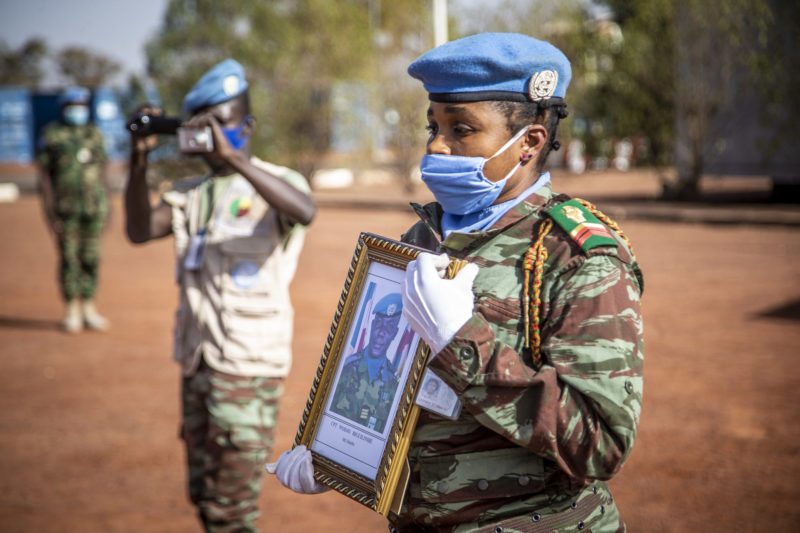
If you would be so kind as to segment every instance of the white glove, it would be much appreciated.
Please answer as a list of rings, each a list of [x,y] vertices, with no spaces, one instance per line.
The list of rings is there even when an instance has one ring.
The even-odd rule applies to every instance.
[[[279,457],[277,462],[266,464],[265,468],[268,473],[275,474],[280,482],[286,487],[298,493],[305,494],[315,494],[327,491],[328,487],[317,482],[313,476],[314,472],[311,453],[304,445],[300,445],[285,452]]]
[[[428,253],[420,253],[416,259],[408,264],[402,286],[403,315],[417,334],[428,344],[434,355],[438,354],[452,339],[460,328],[471,318],[474,307],[474,295],[472,291],[472,284],[478,272],[477,265],[470,263],[460,270],[452,280],[443,279],[444,272],[449,261],[447,254],[435,255]]]

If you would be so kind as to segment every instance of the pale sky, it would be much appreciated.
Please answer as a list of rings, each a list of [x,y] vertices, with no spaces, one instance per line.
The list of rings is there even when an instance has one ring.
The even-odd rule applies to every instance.
[[[0,41],[15,49],[32,37],[43,38],[53,53],[66,46],[79,45],[103,54],[120,63],[124,71],[119,81],[126,80],[128,73],[144,74],[146,66],[144,44],[160,27],[168,0],[0,0]],[[48,83],[57,83],[57,77],[47,77]]]

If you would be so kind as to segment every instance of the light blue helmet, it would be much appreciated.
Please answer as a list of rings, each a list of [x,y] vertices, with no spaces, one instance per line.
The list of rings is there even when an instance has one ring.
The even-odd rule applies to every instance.
[[[233,59],[226,59],[213,67],[203,75],[185,97],[183,104],[183,112],[192,113],[199,109],[221,103],[230,100],[243,93],[248,87],[243,66]]]

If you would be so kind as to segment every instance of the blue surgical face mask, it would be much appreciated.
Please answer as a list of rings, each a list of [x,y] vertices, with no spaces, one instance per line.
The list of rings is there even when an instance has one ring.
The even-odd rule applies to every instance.
[[[62,112],[63,119],[65,123],[74,126],[82,126],[87,124],[89,120],[89,114],[90,114],[88,106],[82,105],[66,105]]]
[[[520,160],[502,180],[494,182],[484,177],[483,170],[486,163],[503,152],[528,131],[530,124],[518,132],[492,156],[488,158],[433,154],[427,154],[422,157],[420,168],[423,181],[431,191],[446,213],[464,215],[478,212],[490,206],[496,201],[509,179],[521,165]]]
[[[248,114],[237,127],[231,128],[221,128],[228,141],[235,150],[240,150],[246,142],[249,136],[242,133],[250,117]]]

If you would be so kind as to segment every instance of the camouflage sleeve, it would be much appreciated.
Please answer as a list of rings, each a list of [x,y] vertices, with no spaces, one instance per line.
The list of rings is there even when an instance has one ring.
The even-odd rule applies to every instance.
[[[578,257],[561,268],[556,277],[545,289],[542,337],[543,366],[536,372],[523,356],[507,344],[497,340],[493,325],[477,303],[473,317],[456,335],[453,341],[430,363],[430,367],[458,393],[464,406],[480,423],[511,441],[555,463],[571,477],[579,479],[609,479],[618,471],[632,447],[641,407],[643,355],[639,286],[633,269],[617,257],[605,255]]]
[[[52,129],[49,124],[43,129],[42,133],[37,142],[36,153],[36,161],[46,173],[51,173],[51,157],[49,133]]]

